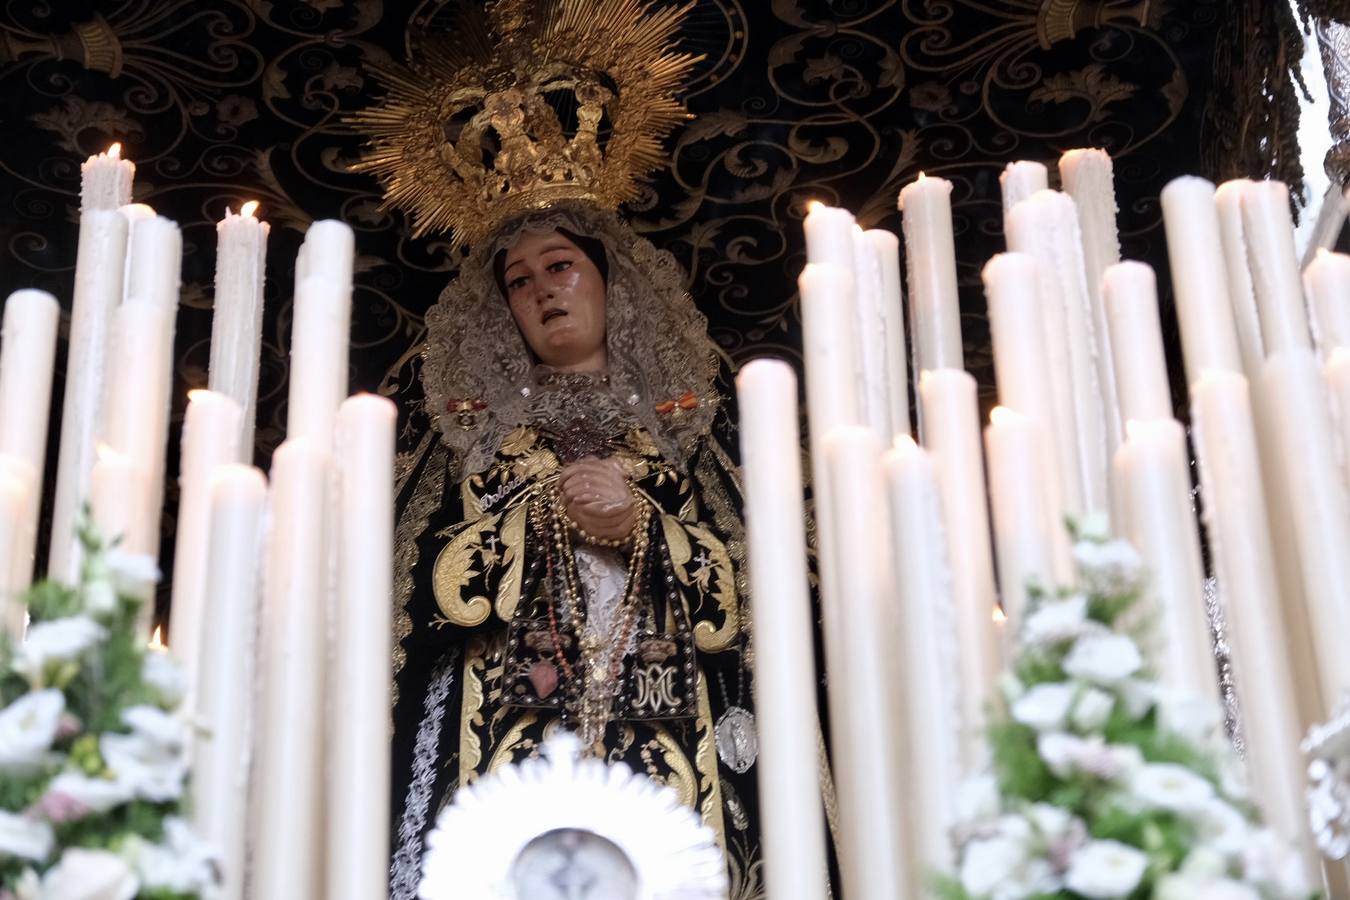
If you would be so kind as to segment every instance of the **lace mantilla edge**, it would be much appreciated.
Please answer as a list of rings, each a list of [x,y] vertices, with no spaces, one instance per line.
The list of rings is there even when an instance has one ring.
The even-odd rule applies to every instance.
[[[635,233],[619,216],[582,203],[566,203],[524,217],[475,249],[426,318],[428,333],[423,372],[427,412],[453,455],[457,475],[485,469],[507,435],[518,426],[558,421],[554,402],[560,393],[535,390],[535,365],[494,280],[492,258],[524,231],[542,233],[561,228],[601,240],[608,257],[607,318],[610,388],[613,401],[649,432],[668,461],[682,466],[689,460],[699,437],[709,432],[719,401],[713,385],[719,364],[716,349],[707,333],[707,323],[684,288],[684,274],[673,256]]]

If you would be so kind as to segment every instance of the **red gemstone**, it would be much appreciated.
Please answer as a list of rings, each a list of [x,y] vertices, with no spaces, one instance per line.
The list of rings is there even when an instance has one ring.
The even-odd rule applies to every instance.
[[[528,677],[537,694],[540,699],[547,699],[557,688],[559,679],[556,667],[551,663],[542,660],[534,662],[530,667]]]

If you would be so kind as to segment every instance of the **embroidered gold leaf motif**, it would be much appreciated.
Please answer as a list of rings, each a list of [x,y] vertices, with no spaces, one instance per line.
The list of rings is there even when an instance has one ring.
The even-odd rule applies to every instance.
[[[500,533],[501,545],[505,548],[501,563],[507,568],[500,581],[497,594],[496,607],[499,617],[504,621],[510,621],[520,600],[525,557],[524,550],[527,510],[526,504],[519,503],[506,512]]]
[[[707,556],[704,565],[711,569],[715,579],[711,594],[723,616],[722,626],[718,627],[705,620],[698,623],[694,628],[696,647],[705,652],[721,652],[731,647],[735,641],[739,630],[739,623],[734,572],[726,546],[703,526],[687,525],[688,530],[695,538]],[[707,582],[707,570],[699,578],[699,582]]]
[[[494,514],[476,522],[458,533],[441,551],[436,560],[432,575],[434,596],[441,611],[452,624],[464,627],[474,627],[483,623],[491,612],[491,605],[487,598],[481,596],[464,599],[463,591],[480,572],[473,567],[475,557],[481,554],[484,544],[484,534],[496,531],[501,514]]]

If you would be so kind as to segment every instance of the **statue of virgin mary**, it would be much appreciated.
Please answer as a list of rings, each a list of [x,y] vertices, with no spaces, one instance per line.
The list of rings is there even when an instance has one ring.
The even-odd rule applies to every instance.
[[[616,212],[659,161],[661,141],[685,115],[674,93],[696,59],[670,49],[685,8],[654,10],[631,0],[504,0],[467,11],[451,40],[408,68],[385,69],[388,97],[357,120],[372,136],[372,152],[360,165],[383,179],[388,203],[410,210],[418,232],[449,230],[470,251],[428,316],[422,379],[436,438],[415,461],[401,486],[396,581],[392,898],[414,897],[427,831],[456,790],[489,772],[538,754],[545,739],[561,728],[575,733],[588,752],[670,786],[714,829],[726,850],[734,899],[760,897],[754,787],[755,737],[746,662],[750,636],[733,428],[718,389],[719,360],[675,257],[638,235]]]

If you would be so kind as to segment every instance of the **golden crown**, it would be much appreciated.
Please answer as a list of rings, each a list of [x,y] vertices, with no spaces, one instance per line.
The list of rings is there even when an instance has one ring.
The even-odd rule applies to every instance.
[[[411,214],[414,236],[452,230],[454,245],[477,242],[517,215],[564,200],[587,200],[611,210],[639,195],[639,181],[665,164],[664,139],[688,114],[676,94],[700,56],[674,52],[675,34],[694,3],[654,10],[649,0],[497,0],[463,9],[453,32],[427,44],[422,58],[408,66],[376,63],[371,70],[388,91],[382,103],[352,115],[348,121],[370,135],[369,150],[353,168],[375,174],[385,187],[385,208],[398,206]]]

